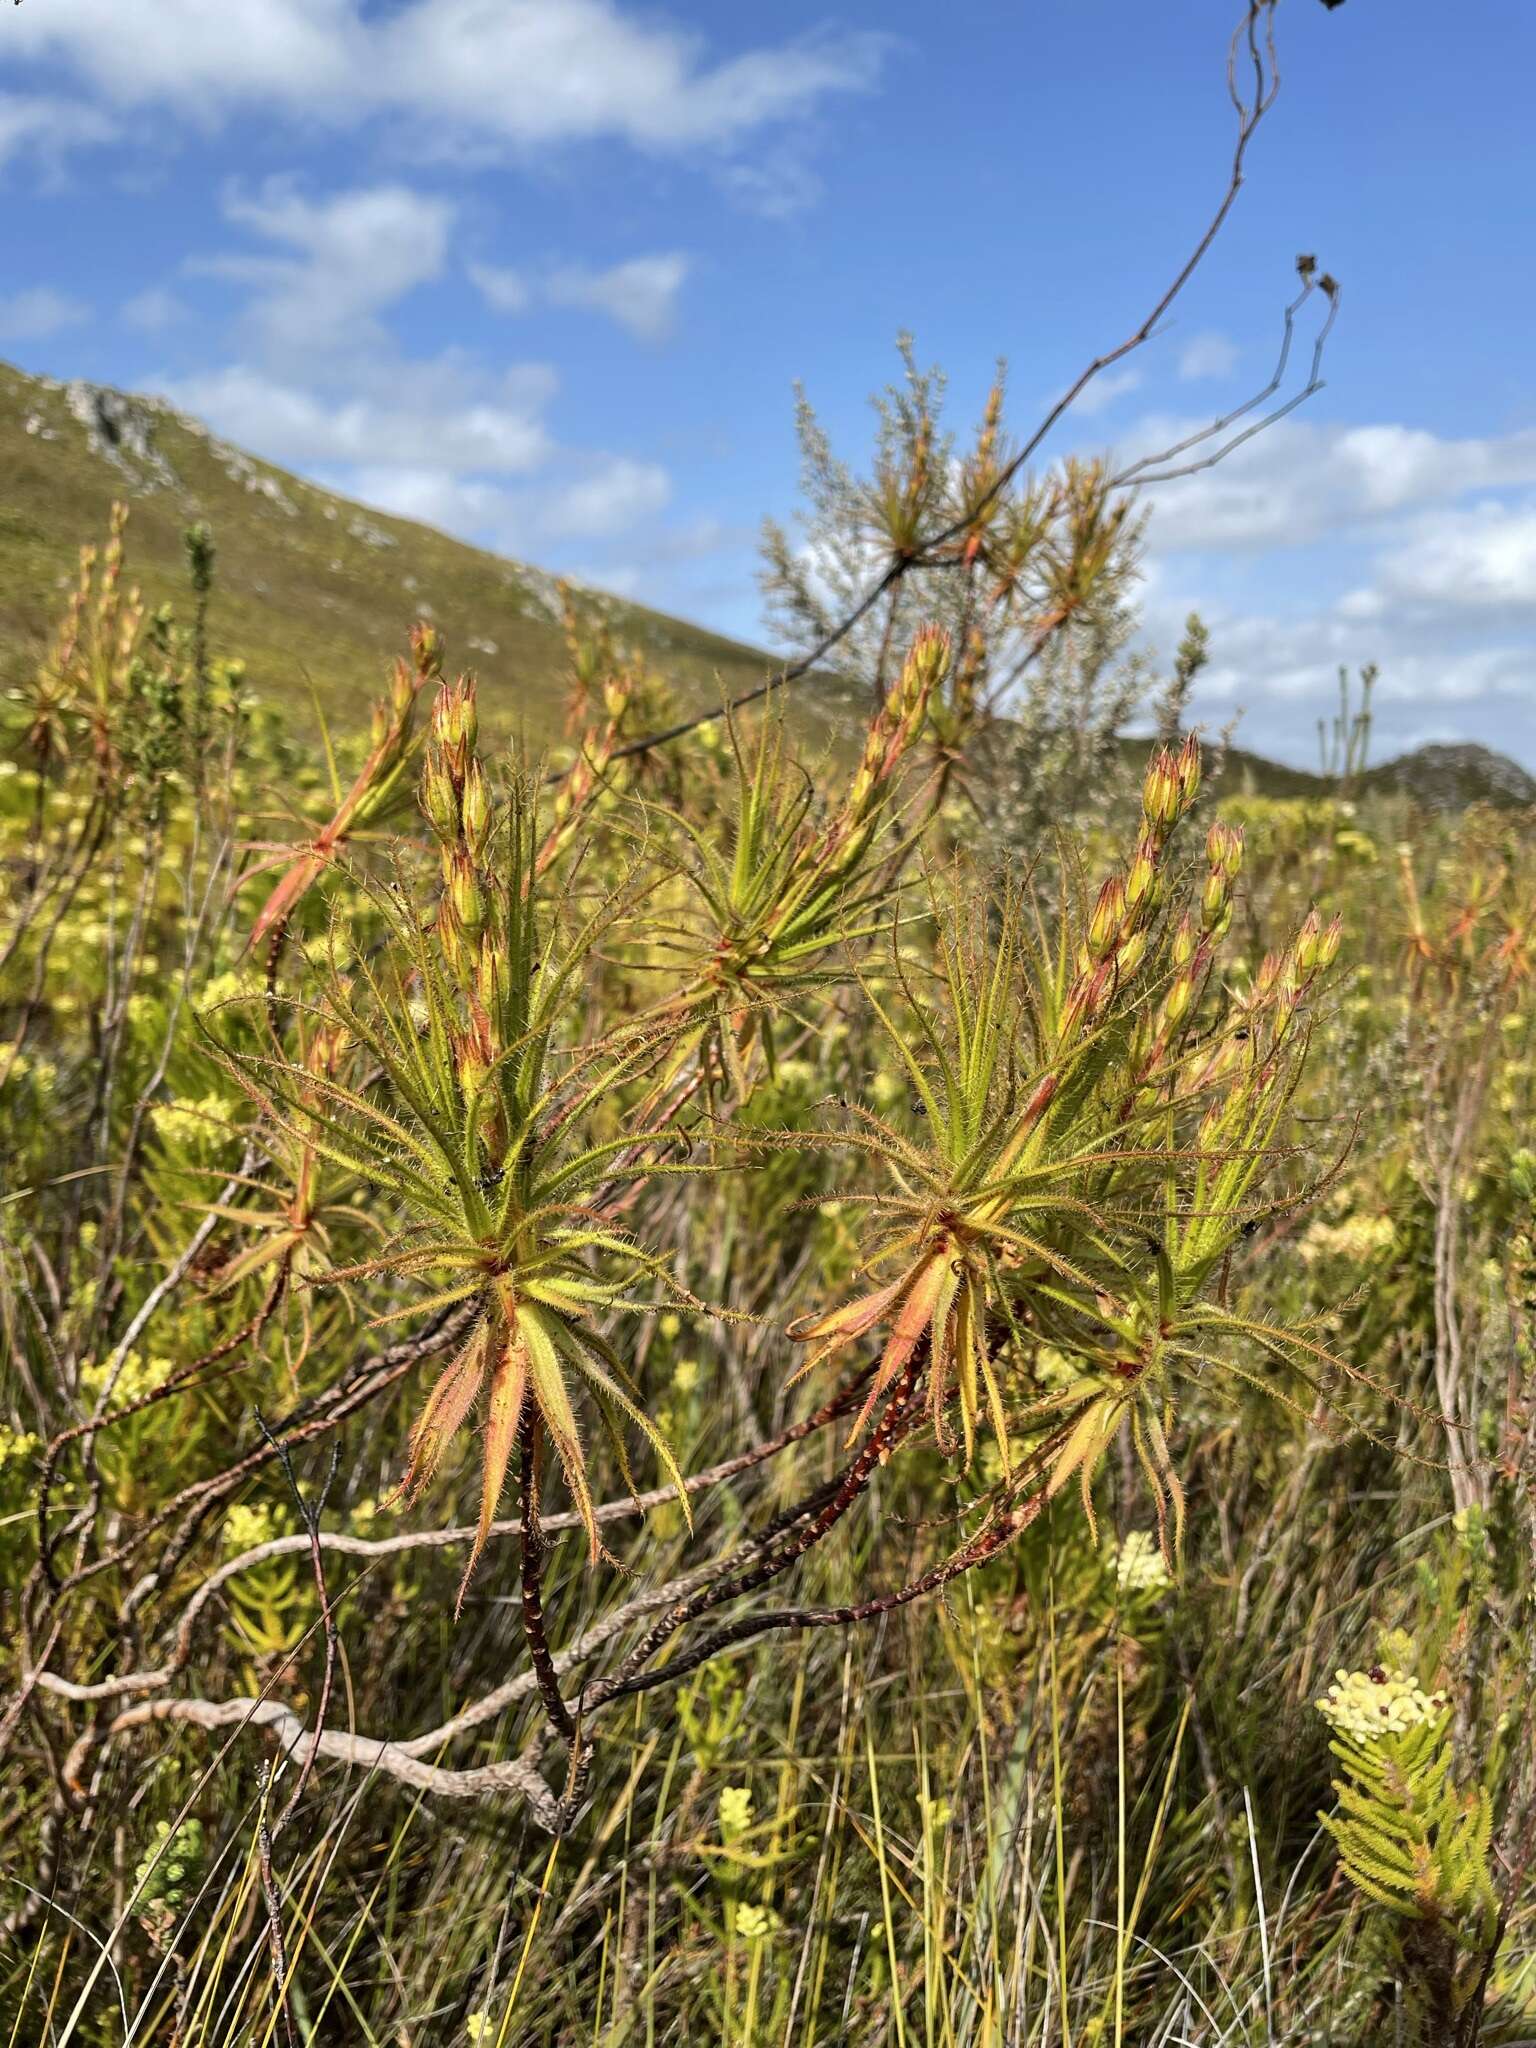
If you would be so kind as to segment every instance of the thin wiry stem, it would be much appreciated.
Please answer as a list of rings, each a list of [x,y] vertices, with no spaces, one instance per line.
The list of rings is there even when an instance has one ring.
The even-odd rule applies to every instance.
[[[1218,238],[1244,184],[1249,147],[1280,90],[1271,20],[1261,36],[1260,20],[1272,13],[1266,0],[1248,0],[1245,16],[1232,37],[1228,62],[1228,88],[1239,120],[1226,186],[1217,206],[1187,257],[1139,325],[1126,338],[1088,363],[991,482],[990,487],[962,515],[895,557],[852,607],[801,656],[781,666],[762,683],[740,693],[716,709],[697,714],[615,748],[613,762],[651,751],[808,677],[913,570],[966,567],[963,553],[945,554],[998,503],[1067,412],[1096,378],[1150,341]],[[1238,62],[1244,51],[1253,72],[1252,97],[1246,97],[1237,82]],[[1319,388],[1318,355],[1307,390],[1283,410],[1288,411]],[[1268,423],[1267,419],[1233,441],[1233,448]],[[1322,340],[1331,328],[1336,305],[1332,303]]]
[[[538,1456],[540,1429],[537,1415],[529,1406],[521,1419],[518,1438],[520,1503],[521,1607],[523,1630],[540,1696],[552,1727],[568,1745],[576,1745],[576,1727],[562,1697],[547,1636],[542,1603],[542,1570],[544,1546],[538,1515]]]

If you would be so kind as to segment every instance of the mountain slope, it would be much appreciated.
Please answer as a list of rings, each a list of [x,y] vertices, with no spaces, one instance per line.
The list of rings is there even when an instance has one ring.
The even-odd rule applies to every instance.
[[[1363,779],[1367,789],[1406,795],[1427,809],[1461,809],[1473,803],[1487,803],[1502,809],[1536,806],[1536,778],[1508,757],[1476,743],[1434,743],[1369,770]]]
[[[414,619],[428,616],[444,628],[451,662],[477,669],[487,723],[542,744],[561,730],[565,653],[554,579],[548,574],[342,498],[233,447],[163,401],[36,377],[0,363],[0,686],[15,682],[34,663],[56,624],[84,542],[102,538],[113,498],[131,505],[127,561],[151,605],[188,602],[181,534],[195,519],[209,522],[218,552],[211,649],[244,659],[250,685],[301,728],[313,720],[311,685],[329,717],[356,730]],[[764,679],[772,657],[696,626],[585,588],[580,601],[608,616],[619,644],[643,650],[672,686],[681,711],[703,710]],[[1444,808],[1484,801],[1506,806],[1536,803],[1536,780],[1503,755],[1468,745],[1427,747],[1368,771],[1361,786]],[[862,705],[836,675],[820,675],[793,694],[793,721],[808,744],[850,739],[862,722]],[[1283,797],[1324,793],[1323,778],[1233,748],[1222,772],[1222,785]],[[1126,760],[1139,769],[1147,742],[1126,739]]]
[[[180,536],[198,518],[212,527],[217,551],[212,650],[245,659],[251,687],[307,724],[311,681],[328,715],[353,721],[365,711],[414,618],[428,616],[443,627],[451,660],[479,671],[484,713],[491,723],[544,742],[560,729],[564,650],[554,578],[418,525],[357,505],[238,450],[163,402],[81,384],[63,385],[0,366],[0,683],[12,683],[35,659],[57,621],[83,542],[102,538],[113,498],[129,503],[128,570],[151,604],[188,601]],[[621,644],[644,650],[672,683],[683,710],[702,709],[763,679],[770,657],[705,630],[593,590],[582,601],[605,611]],[[836,721],[842,693],[836,690],[812,725]]]

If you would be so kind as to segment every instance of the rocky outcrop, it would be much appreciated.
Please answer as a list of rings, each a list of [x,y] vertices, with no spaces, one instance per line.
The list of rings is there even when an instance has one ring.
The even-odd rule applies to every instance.
[[[85,429],[90,450],[114,464],[141,490],[178,486],[179,479],[155,443],[156,407],[146,401],[77,379],[65,385],[63,393],[69,412]]]

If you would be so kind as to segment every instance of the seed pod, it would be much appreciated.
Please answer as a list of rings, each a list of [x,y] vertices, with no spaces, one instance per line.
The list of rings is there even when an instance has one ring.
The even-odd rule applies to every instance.
[[[492,819],[492,805],[486,780],[478,758],[471,758],[468,764],[461,800],[464,837],[470,855],[477,861],[483,859],[489,842]]]
[[[1175,1027],[1182,1023],[1192,1007],[1194,992],[1193,977],[1184,971],[1175,980],[1169,990],[1163,1006],[1163,1020],[1168,1027]]]
[[[1202,767],[1199,744],[1194,734],[1190,733],[1186,737],[1176,762],[1180,803],[1180,816],[1191,805],[1200,786]]]
[[[1234,880],[1241,867],[1243,852],[1243,835],[1241,829],[1217,820],[1212,825],[1207,836],[1206,848],[1208,860],[1213,869],[1218,869],[1229,881]]]
[[[1150,763],[1143,783],[1143,812],[1149,828],[1159,845],[1178,818],[1180,807],[1180,785],[1178,764],[1166,748],[1159,748]]]
[[[1113,875],[1105,881],[1101,888],[1089,921],[1088,944],[1094,958],[1102,958],[1112,947],[1124,919],[1126,910],[1126,891],[1124,879]]]
[[[1069,996],[1063,1019],[1063,1033],[1068,1036],[1080,1024],[1092,1025],[1096,1022],[1107,1000],[1117,972],[1115,959],[1106,959],[1095,968],[1091,975],[1079,976]]]
[[[433,737],[443,750],[456,780],[461,780],[469,756],[476,747],[478,735],[475,682],[471,677],[461,676],[453,682],[442,683],[434,703],[432,721]]]
[[[503,989],[502,957],[493,945],[481,945],[475,961],[475,994],[484,1011],[492,1017],[499,1013]]]
[[[488,908],[478,875],[471,862],[461,856],[454,859],[448,876],[447,899],[451,905],[456,923],[467,942],[471,944],[478,940],[485,927]]]
[[[395,726],[403,730],[410,721],[419,681],[403,659],[397,658],[393,672],[389,707]]]
[[[1230,919],[1230,885],[1223,871],[1214,867],[1207,876],[1202,893],[1202,922],[1206,932],[1214,932],[1219,924],[1224,931],[1223,918]]]
[[[439,630],[423,621],[418,621],[411,629],[410,639],[417,676],[423,682],[440,676],[444,645],[442,636]]]
[[[1124,894],[1128,916],[1139,924],[1154,906],[1154,894],[1157,878],[1156,869],[1157,845],[1145,835],[1138,846],[1125,879]]]
[[[427,749],[423,766],[420,797],[422,807],[436,835],[446,845],[457,841],[460,828],[460,815],[458,794],[440,749],[432,745]]]
[[[491,1065],[488,1051],[476,1031],[460,1035],[455,1050],[459,1084],[466,1101],[474,1101],[482,1091],[490,1073]]]

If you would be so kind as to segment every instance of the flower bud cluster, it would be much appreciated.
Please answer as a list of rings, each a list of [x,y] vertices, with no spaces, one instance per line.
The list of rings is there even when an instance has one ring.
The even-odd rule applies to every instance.
[[[477,751],[478,721],[474,679],[463,676],[441,684],[434,702],[421,780],[420,804],[439,842],[443,888],[436,924],[446,961],[471,986],[479,979],[479,958],[491,917],[491,885],[487,869],[493,818],[491,799]]]
[[[460,837],[462,825],[462,799],[478,738],[478,721],[473,677],[461,676],[452,682],[442,682],[433,704],[429,739],[423,764],[421,804],[437,837],[446,847]]]
[[[1338,1732],[1362,1743],[1404,1733],[1434,1721],[1445,1709],[1444,1695],[1424,1693],[1416,1681],[1398,1668],[1376,1665],[1365,1671],[1339,1669],[1325,1694],[1314,1703],[1319,1713]]]
[[[622,721],[634,692],[644,678],[643,666],[638,658],[622,662],[614,659],[606,641],[596,643],[578,638],[572,628],[573,668],[583,698],[600,675],[601,714],[590,721],[582,732],[576,758],[561,779],[553,797],[551,825],[537,856],[537,872],[541,875],[572,839],[602,776],[607,769],[620,739]],[[588,660],[595,649],[607,652],[609,657],[601,666]]]
[[[1174,828],[1193,802],[1201,781],[1201,760],[1198,740],[1190,733],[1176,755],[1166,747],[1159,747],[1148,767],[1143,784],[1143,815],[1146,839],[1154,842],[1159,852]]]
[[[1231,922],[1233,885],[1241,868],[1243,855],[1243,834],[1241,829],[1218,820],[1213,823],[1207,836],[1208,871],[1202,893],[1201,913],[1203,929],[1217,940],[1224,936]]]
[[[1288,1041],[1295,1028],[1297,1016],[1317,977],[1331,967],[1338,955],[1342,934],[1342,919],[1336,916],[1325,926],[1315,908],[1308,913],[1291,945],[1283,952],[1265,954],[1244,1007],[1254,1059],[1265,1057]],[[1256,1027],[1261,1017],[1268,1021],[1267,1043],[1261,1039]]]
[[[851,823],[861,822],[921,732],[933,698],[950,664],[950,637],[938,627],[926,626],[916,634],[900,671],[868,733],[860,764],[850,785],[847,807]]]
[[[574,838],[608,770],[621,737],[623,722],[636,692],[647,679],[643,657],[620,652],[605,621],[582,616],[572,585],[562,581],[559,587],[571,686],[567,700],[566,729],[576,737],[575,757],[557,781],[552,797],[550,826],[536,857],[536,873],[542,875]]]
[[[1078,956],[1076,978],[1068,994],[1063,1014],[1063,1034],[1094,1026],[1116,989],[1132,979],[1146,957],[1152,925],[1166,894],[1161,862],[1170,835],[1193,801],[1201,781],[1199,742],[1190,734],[1177,754],[1160,747],[1149,765],[1143,785],[1143,822],[1138,842],[1125,874],[1111,876],[1100,886]]]

